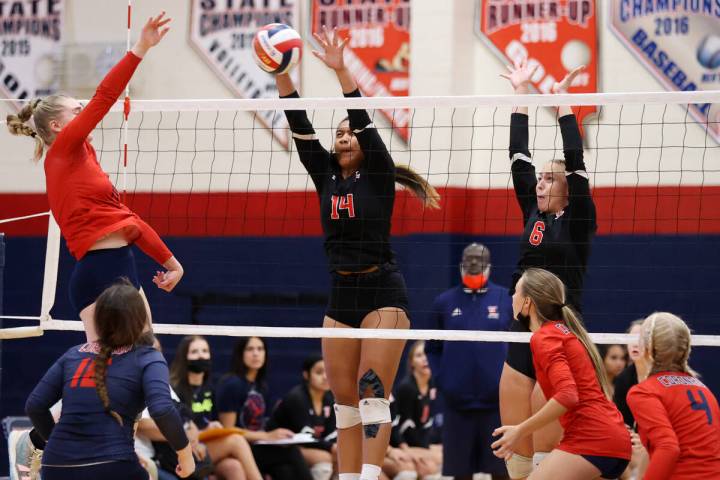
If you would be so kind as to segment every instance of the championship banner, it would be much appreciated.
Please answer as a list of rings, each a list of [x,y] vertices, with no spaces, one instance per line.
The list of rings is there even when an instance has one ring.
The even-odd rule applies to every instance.
[[[231,0],[191,0],[190,43],[231,91],[239,98],[278,98],[274,76],[263,71],[256,64],[252,55],[252,44],[253,38],[258,29],[270,23],[284,23],[297,30],[299,15],[299,0],[265,0],[261,1]],[[287,149],[289,140],[288,125],[284,114],[280,111],[258,111],[258,117],[280,143]],[[300,71],[296,66],[290,73],[296,85],[299,83]]]
[[[57,90],[59,83],[59,78],[56,72],[61,50],[64,0],[44,0],[22,1],[0,1],[0,95],[8,98],[21,100],[49,95]]]
[[[720,89],[720,1],[649,0],[641,2],[631,2],[627,0],[610,1],[610,27],[615,34],[644,66],[669,90],[687,91]],[[704,127],[716,142],[720,143],[720,104],[691,104],[689,110],[694,119]]]
[[[410,0],[355,1],[351,0],[310,0],[310,33],[321,33],[324,26],[330,29],[336,28],[340,37],[349,39],[345,52],[345,62],[356,81],[363,95],[370,97],[379,96],[407,96],[409,91],[410,43]],[[383,114],[389,119],[403,140],[407,141],[409,134],[410,111],[406,109],[383,110]]]
[[[568,93],[593,93],[597,91],[598,61],[596,13],[596,0],[478,0],[476,12],[475,31],[505,65],[517,59],[527,58],[529,66],[540,65],[532,79],[532,85],[539,93],[549,94],[554,83],[561,80],[568,72],[581,65],[587,65],[586,70],[577,76]],[[586,116],[596,111],[595,107],[573,108],[580,126]]]

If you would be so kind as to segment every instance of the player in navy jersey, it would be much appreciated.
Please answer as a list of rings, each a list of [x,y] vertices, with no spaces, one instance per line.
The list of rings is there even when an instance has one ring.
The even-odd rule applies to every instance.
[[[94,318],[98,341],[72,347],[51,367],[29,396],[26,405],[26,411],[39,435],[48,442],[43,453],[41,476],[44,480],[113,479],[146,480],[147,473],[140,464],[133,445],[133,424],[147,403],[150,414],[167,440],[178,453],[177,475],[188,477],[195,469],[192,452],[179,415],[170,397],[167,365],[161,353],[149,346],[136,345],[148,323],[144,299],[129,281],[110,286],[97,299]],[[63,403],[59,421],[55,425],[49,408],[61,398]]]
[[[558,107],[558,120],[563,142],[564,160],[551,160],[544,165],[541,172],[537,175],[532,162],[528,144],[528,107],[516,107],[511,117],[509,154],[512,162],[512,178],[517,199],[523,215],[524,229],[521,242],[520,257],[513,278],[511,293],[524,271],[530,268],[542,268],[556,274],[567,287],[567,303],[577,311],[581,311],[581,295],[591,242],[596,230],[596,213],[583,158],[583,146],[576,118],[569,107]],[[503,424],[517,424],[529,417],[533,408],[540,408],[545,401],[539,388],[534,393],[535,375],[529,344],[510,343],[500,385],[500,404]],[[511,83],[517,94],[528,94],[530,80],[538,67],[529,68],[525,59],[508,67],[509,73],[504,75]],[[519,473],[527,473],[533,448],[529,436],[516,449],[516,454],[510,461],[508,466],[511,476],[524,477]],[[552,450],[562,434],[558,423],[554,422],[535,434],[535,451],[546,452]],[[578,67],[553,86],[552,93],[564,93],[584,67]],[[513,321],[513,330],[524,330],[525,326]],[[515,473],[515,462],[522,462],[521,472]]]
[[[318,193],[327,256],[332,277],[332,286],[323,326],[329,328],[409,328],[408,303],[405,282],[396,265],[390,245],[390,229],[397,181],[406,186],[431,207],[438,207],[438,194],[424,179],[406,167],[396,166],[367,112],[363,110],[348,110],[348,118],[337,126],[333,150],[329,153],[318,141],[314,130],[304,111],[288,110],[286,114],[301,161],[310,175]],[[386,340],[323,339],[323,351],[329,382],[337,403],[335,407],[338,430],[339,466],[341,480],[357,478],[378,479],[391,431],[388,399],[404,345],[404,341]],[[335,73],[346,97],[360,97],[358,86],[342,60],[346,40],[341,40],[334,31],[325,30],[322,35],[315,35],[323,50],[314,54]],[[280,97],[297,98],[298,94],[289,75],[278,75],[276,79]]]

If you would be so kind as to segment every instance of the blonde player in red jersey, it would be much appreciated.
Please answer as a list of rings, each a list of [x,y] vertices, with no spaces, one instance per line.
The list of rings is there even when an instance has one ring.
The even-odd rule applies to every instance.
[[[513,313],[517,321],[533,332],[530,344],[537,380],[548,402],[536,413],[518,425],[507,425],[497,428],[492,435],[501,437],[492,444],[496,456],[508,460],[522,439],[552,422],[559,420],[564,432],[559,444],[527,478],[534,480],[573,480],[616,479],[624,472],[631,457],[631,443],[630,436],[616,407],[609,399],[609,387],[601,358],[577,315],[567,303],[565,288],[561,280],[553,273],[540,269],[532,268],[525,271],[518,282],[513,297]]]
[[[720,478],[720,410],[715,396],[697,377],[687,364],[691,349],[690,330],[683,320],[671,313],[659,312],[651,315],[644,321],[640,335],[640,350],[643,357],[650,365],[649,374],[645,380],[631,388],[627,396],[627,401],[637,423],[641,440],[650,455],[650,462],[643,480],[691,480]]]

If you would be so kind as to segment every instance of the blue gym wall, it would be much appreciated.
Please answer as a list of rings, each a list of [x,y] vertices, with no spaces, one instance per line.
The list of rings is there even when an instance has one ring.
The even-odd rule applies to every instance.
[[[185,263],[186,275],[173,294],[162,293],[150,283],[154,267],[148,258],[138,252],[137,257],[142,279],[152,307],[155,322],[240,325],[293,326],[315,327],[320,325],[328,283],[321,237],[250,238],[246,237],[200,238],[167,238],[170,248]],[[715,306],[720,295],[720,252],[717,235],[690,235],[686,236],[599,236],[595,239],[585,291],[586,322],[592,332],[623,332],[630,321],[656,310],[668,310],[682,315],[697,333],[718,333],[719,315]],[[481,241],[491,249],[493,260],[492,281],[507,286],[518,252],[517,237],[490,237],[459,235],[418,235],[394,237],[394,246],[408,285],[414,326],[421,329],[434,296],[458,282],[457,266],[463,247],[471,241]],[[26,396],[53,361],[72,345],[83,342],[83,333],[46,332],[43,337],[2,342],[0,417],[22,414]],[[7,237],[4,279],[4,314],[9,315],[38,315],[44,265],[45,237]],[[318,340],[269,339],[270,381],[274,393],[280,395],[298,381],[300,361],[311,351],[319,351]],[[74,262],[64,245],[61,249],[58,291],[53,318],[72,319],[67,294],[68,278]],[[714,356],[709,348],[696,348],[691,362],[714,392],[720,392],[720,373],[713,368]],[[211,337],[214,371],[221,374],[227,369],[234,339],[230,337]],[[166,356],[170,362],[180,336],[161,336]],[[6,455],[0,455],[0,472],[7,471]],[[243,305],[221,305],[235,300]],[[7,327],[20,324],[5,320]]]

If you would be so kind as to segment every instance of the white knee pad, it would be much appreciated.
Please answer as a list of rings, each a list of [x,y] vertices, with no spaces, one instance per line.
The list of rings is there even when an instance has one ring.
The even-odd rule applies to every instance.
[[[333,467],[332,463],[324,462],[320,462],[313,465],[310,470],[313,480],[330,480],[332,476],[333,471]]]
[[[393,480],[417,480],[418,476],[417,472],[413,471],[404,470],[404,471],[397,472],[399,473],[393,477]]]
[[[350,428],[361,423],[361,414],[359,409],[354,407],[335,403],[334,408],[336,419],[336,427],[339,429],[343,429]]]
[[[533,465],[536,469],[542,461],[549,455],[549,452],[535,452],[533,456]]]
[[[387,423],[391,423],[392,421],[390,410],[390,404],[389,400],[382,398],[366,398],[359,401],[359,414],[363,425],[370,425]]]
[[[516,479],[525,478],[531,474],[533,470],[533,458],[522,456],[514,453],[509,460],[506,460],[506,466],[510,479]]]

